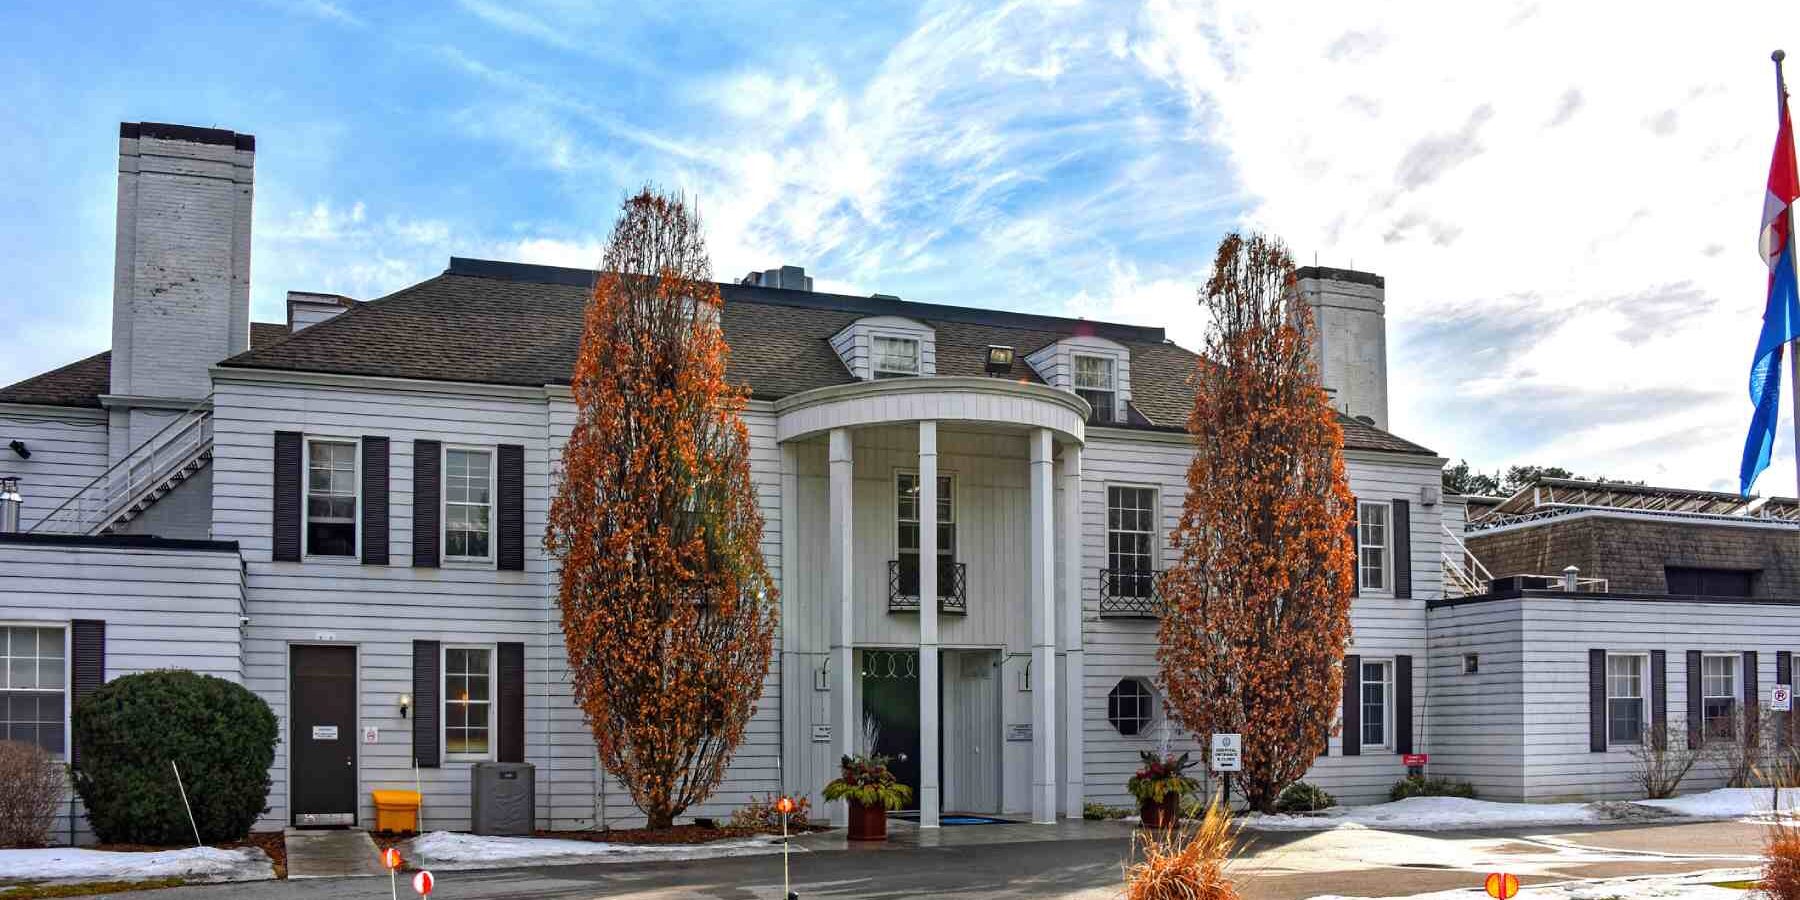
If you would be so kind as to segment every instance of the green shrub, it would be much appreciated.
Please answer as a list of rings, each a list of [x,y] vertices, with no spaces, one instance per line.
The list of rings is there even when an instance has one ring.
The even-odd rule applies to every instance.
[[[1288,785],[1278,795],[1275,806],[1277,812],[1286,813],[1314,812],[1330,808],[1336,805],[1335,798],[1325,790],[1307,782],[1299,781]]]
[[[1446,778],[1431,778],[1415,775],[1405,777],[1394,784],[1390,791],[1390,800],[1397,801],[1411,797],[1432,796],[1443,796],[1475,799],[1477,794],[1473,785],[1466,781],[1456,781]]]
[[[1083,805],[1083,818],[1089,820],[1118,820],[1132,814],[1133,810],[1123,807],[1114,807],[1093,801],[1085,801]]]
[[[109,682],[78,703],[74,713],[74,734],[82,759],[74,782],[99,841],[161,845],[190,843],[194,838],[170,762],[177,764],[201,839],[209,844],[242,838],[267,806],[271,766],[278,737],[277,719],[265,701],[244,687],[222,679],[180,670],[165,670],[125,676]]]

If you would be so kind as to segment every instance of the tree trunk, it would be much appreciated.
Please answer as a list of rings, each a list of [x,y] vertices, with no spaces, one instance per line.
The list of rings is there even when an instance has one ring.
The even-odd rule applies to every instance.
[[[670,809],[660,807],[647,812],[647,828],[651,830],[660,830],[672,828],[674,815]]]

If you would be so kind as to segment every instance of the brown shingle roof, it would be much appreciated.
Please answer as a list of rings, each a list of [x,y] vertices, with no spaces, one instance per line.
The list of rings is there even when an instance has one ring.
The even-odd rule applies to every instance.
[[[223,366],[512,385],[567,384],[580,341],[585,306],[594,273],[584,270],[455,259],[444,274],[350,309],[285,340],[226,360]],[[986,348],[991,344],[1011,345],[1019,352],[1014,377],[1038,380],[1021,358],[1043,346],[1076,334],[1095,334],[1124,344],[1131,352],[1132,426],[1162,430],[1183,430],[1192,401],[1187,379],[1198,357],[1166,340],[1161,329],[887,299],[719,284],[724,303],[720,321],[732,351],[728,374],[732,381],[749,385],[755,398],[768,400],[855,380],[830,345],[830,338],[854,321],[872,315],[902,316],[922,321],[935,330],[937,375],[985,375]],[[1344,419],[1343,425],[1347,447],[1422,454],[1430,451],[1361,422]]]
[[[0,403],[100,408],[99,396],[110,392],[110,349],[0,389]],[[252,323],[250,340],[253,349],[268,346],[288,336],[288,326],[278,323]]]

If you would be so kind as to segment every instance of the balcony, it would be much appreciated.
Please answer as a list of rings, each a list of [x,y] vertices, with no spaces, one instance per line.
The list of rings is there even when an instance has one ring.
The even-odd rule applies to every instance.
[[[1100,615],[1104,618],[1135,618],[1154,619],[1161,615],[1163,604],[1159,589],[1160,572],[1149,570],[1118,570],[1106,569],[1100,571]]]
[[[888,561],[889,613],[919,612],[920,608],[920,576],[917,556]],[[938,566],[938,590],[939,612],[943,614],[967,615],[966,587],[966,563],[948,562],[940,558]]]

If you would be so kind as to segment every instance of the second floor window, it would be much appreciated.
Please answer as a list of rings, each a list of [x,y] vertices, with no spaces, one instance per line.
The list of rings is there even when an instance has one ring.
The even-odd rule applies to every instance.
[[[1092,406],[1094,422],[1114,422],[1117,395],[1115,361],[1107,357],[1076,355],[1073,360],[1074,364],[1073,385],[1076,393]]]
[[[919,500],[920,495],[918,474],[903,471],[896,476],[897,501],[898,555],[901,566],[902,591],[912,596],[919,593],[920,512]],[[956,527],[953,477],[940,474],[937,479],[937,542],[939,597],[946,596],[945,585],[953,580],[950,571],[956,557]]]
[[[873,354],[872,367],[875,378],[914,376],[921,374],[920,345],[918,339],[876,336],[873,339]]]
[[[1389,506],[1384,503],[1364,503],[1359,505],[1358,534],[1358,563],[1360,588],[1366,590],[1382,590],[1387,588],[1387,560],[1389,540]]]
[[[353,442],[313,440],[307,446],[306,554],[313,556],[354,556],[357,550],[356,529],[357,500],[356,475],[356,446]]]
[[[1155,519],[1156,493],[1153,488],[1108,486],[1107,566],[1113,573],[1113,591],[1118,596],[1149,597],[1154,595],[1156,527]]]
[[[445,556],[452,559],[483,560],[491,558],[492,456],[490,451],[448,449],[445,455],[445,503],[444,518]]]

